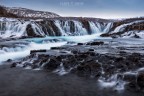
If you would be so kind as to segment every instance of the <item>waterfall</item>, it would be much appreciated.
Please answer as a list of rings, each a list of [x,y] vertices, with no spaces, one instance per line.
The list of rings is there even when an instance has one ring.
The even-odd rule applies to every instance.
[[[45,33],[43,31],[41,26],[34,22],[32,23],[31,23],[33,31],[34,29],[35,34],[40,34],[41,36],[45,36]]]
[[[111,33],[120,32],[124,31],[125,27],[129,26],[127,25],[133,25],[131,24],[137,23],[144,22],[144,20],[138,20],[140,21],[135,21],[130,23],[119,25],[121,26],[116,27],[114,31]]]
[[[54,24],[55,22],[55,24],[58,28],[62,35],[62,36],[73,35],[79,35],[77,36],[82,35],[87,35],[88,33],[84,27],[83,29],[82,23],[77,21],[72,20],[74,21],[66,21],[62,22],[58,20],[55,20]],[[71,27],[75,27],[74,28],[72,31]],[[69,22],[71,22],[75,25],[73,25]],[[65,24],[62,24],[63,23]]]
[[[92,34],[101,32],[101,27],[99,23],[96,23],[96,24],[93,22],[89,22],[92,33]]]
[[[54,24],[55,22],[55,26],[56,25],[63,36],[67,35],[63,29],[62,30],[61,22],[59,20],[55,20]]]
[[[109,32],[109,31],[113,24],[111,23],[102,23],[95,21],[88,21],[88,25],[83,25],[86,24],[78,20],[52,20],[54,21],[48,20],[47,21],[41,20],[26,20],[14,19],[0,18],[0,37],[3,38],[18,37],[27,36],[29,35],[33,37],[36,36],[57,36],[57,34],[61,35],[62,36],[80,36],[94,34],[99,34],[105,32]],[[39,23],[42,21],[44,23]],[[53,34],[50,34],[51,33]]]
[[[26,26],[30,23],[28,22],[0,22],[0,37],[5,38],[13,36],[19,37],[24,35],[26,31]]]
[[[110,23],[106,23],[106,25],[103,31],[105,33],[109,32],[113,25],[113,23],[111,21]]]
[[[0,21],[0,37],[2,38],[15,37],[28,36],[27,33],[26,29],[29,24],[31,25],[33,30],[34,30],[35,34],[42,35],[40,36],[45,36],[45,33],[43,31],[41,26],[35,22],[31,21]]]

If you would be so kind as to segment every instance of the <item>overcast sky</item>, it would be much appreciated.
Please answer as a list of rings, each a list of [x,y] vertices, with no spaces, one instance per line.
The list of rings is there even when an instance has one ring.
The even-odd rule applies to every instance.
[[[105,18],[120,18],[135,17],[144,16],[144,0],[0,0],[0,4],[5,6],[16,7],[21,7],[28,8],[36,10],[42,10],[47,11],[54,12],[62,16],[67,16],[84,17],[88,17]]]

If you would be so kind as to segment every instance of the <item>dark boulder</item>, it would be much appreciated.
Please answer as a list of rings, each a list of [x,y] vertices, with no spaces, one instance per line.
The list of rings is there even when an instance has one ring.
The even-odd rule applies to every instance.
[[[51,50],[57,50],[64,49],[62,47],[51,47]]]
[[[96,51],[94,49],[90,48],[89,51]]]
[[[39,52],[47,52],[47,50],[32,50],[31,49],[30,54],[33,54]]]
[[[12,62],[12,59],[8,59],[7,62]]]
[[[70,51],[74,54],[78,54],[80,52],[76,50],[74,50]]]
[[[136,86],[136,82],[137,78],[136,74],[132,73],[126,73],[125,75],[124,73],[123,80],[129,82],[131,84],[135,84]]]
[[[76,45],[84,45],[84,43],[79,43]]]
[[[12,63],[10,67],[11,68],[12,68],[16,67],[17,63]]]
[[[140,89],[144,89],[144,73],[139,73],[137,77],[137,83],[140,88]]]
[[[59,67],[59,66],[61,62],[59,62],[55,59],[51,58],[50,61],[43,66],[45,68],[43,69],[54,70]]]
[[[97,46],[102,45],[105,43],[102,41],[98,41],[100,42],[95,42],[87,43],[87,45],[92,45],[90,46],[99,45]]]
[[[117,57],[115,60],[115,62],[119,62],[125,60],[123,57]]]
[[[128,60],[129,60],[136,63],[137,62],[141,59],[141,54],[139,53],[132,53],[129,57],[128,55]]]
[[[101,70],[101,65],[94,60],[90,61],[88,61],[83,63],[77,67],[77,68],[72,71],[74,72],[75,70],[75,73],[79,75],[80,76],[92,77],[90,76],[96,77],[100,76]]]
[[[27,67],[33,65],[31,63],[27,62],[23,64],[23,67]]]

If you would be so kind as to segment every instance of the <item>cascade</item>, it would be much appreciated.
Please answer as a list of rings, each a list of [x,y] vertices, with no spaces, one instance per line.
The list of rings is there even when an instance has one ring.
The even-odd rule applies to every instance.
[[[122,32],[125,28],[126,26],[131,25],[137,23],[144,22],[143,20],[139,20],[141,21],[135,21],[130,23],[119,25],[121,26],[116,27],[114,31],[112,33],[118,32]]]
[[[94,34],[98,34],[108,32],[111,28],[113,24],[111,23],[103,23],[91,21],[88,21],[89,27],[91,32],[88,32],[89,29],[86,28],[81,21],[75,20],[61,20],[45,21],[41,20],[45,23],[38,23],[41,21],[34,20],[30,20],[26,21],[22,20],[14,20],[0,19],[0,37],[2,38],[17,37],[28,36],[30,33],[31,35],[35,34],[35,36],[57,36],[57,34],[60,34],[60,36],[80,36]],[[27,27],[30,28],[29,33],[28,35],[27,28]],[[54,25],[53,25],[49,22],[53,22]],[[27,26],[30,25],[31,25],[31,27]],[[55,28],[55,27],[57,27],[56,31]],[[32,30],[34,31],[31,31]]]

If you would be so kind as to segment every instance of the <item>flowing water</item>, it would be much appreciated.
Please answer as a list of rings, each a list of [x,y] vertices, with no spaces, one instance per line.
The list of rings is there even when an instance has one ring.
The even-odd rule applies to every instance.
[[[54,24],[58,29],[61,35],[62,36],[56,36],[56,33],[53,33],[54,36],[51,36],[43,30],[43,26],[42,26],[35,21],[29,21],[13,20],[9,20],[5,19],[7,20],[0,20],[0,37],[3,38],[15,37],[28,36],[26,29],[29,24],[31,25],[33,30],[34,30],[34,33],[41,36],[46,36],[43,38],[34,38],[20,39],[8,41],[0,42],[0,64],[3,64],[3,62],[9,60],[7,59],[11,59],[13,60],[25,57],[29,55],[31,50],[36,50],[45,49],[50,50],[51,47],[58,47],[66,45],[71,45],[79,43],[85,43],[91,41],[97,40],[99,41],[103,41],[108,44],[107,45],[103,47],[99,47],[98,52],[102,54],[105,53],[110,53],[114,52],[111,49],[112,52],[109,52],[108,48],[112,48],[115,49],[119,47],[120,48],[125,48],[124,51],[131,53],[137,52],[140,53],[144,53],[144,46],[143,39],[121,39],[103,38],[99,36],[103,33],[109,32],[113,25],[113,23],[102,23],[89,21],[90,29],[91,32],[88,31],[87,28],[84,28],[81,22],[75,21],[68,21],[62,22],[59,20],[54,20]],[[141,68],[134,71],[129,72],[121,73],[116,73],[111,76],[110,75],[108,79],[103,76],[100,77],[97,82],[100,87],[108,89],[107,88],[121,91],[125,89],[124,86],[128,83],[124,81],[120,78],[118,78],[118,75],[120,74],[123,76],[126,74],[136,74],[140,71],[144,70],[144,68]],[[70,70],[66,71],[63,66],[63,64],[62,63],[58,69],[53,72],[57,73],[61,76],[68,74]],[[134,22],[132,23],[124,24],[120,26],[119,26],[112,32],[115,32],[122,31],[125,26],[138,22]],[[104,69],[102,63],[101,66],[101,71],[103,75],[106,74],[103,69]],[[71,24],[73,24],[73,28],[72,28],[71,30]],[[73,33],[72,30],[72,29],[73,29]]]

